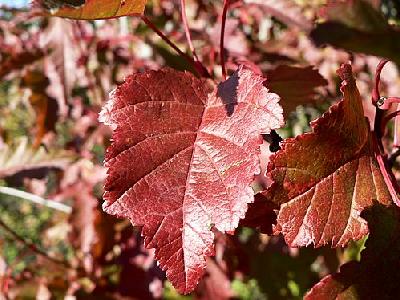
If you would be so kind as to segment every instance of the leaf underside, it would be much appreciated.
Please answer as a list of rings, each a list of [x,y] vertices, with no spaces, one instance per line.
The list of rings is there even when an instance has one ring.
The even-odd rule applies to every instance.
[[[147,247],[156,249],[156,257],[172,283],[183,294],[193,290],[204,271],[206,263],[205,257],[214,254],[212,226],[223,232],[232,232],[246,213],[248,203],[253,202],[253,191],[250,186],[256,173],[260,170],[258,157],[261,134],[281,126],[283,122],[278,95],[269,93],[262,85],[263,79],[249,71],[241,68],[226,81],[218,85],[211,94],[208,82],[196,78],[190,74],[166,69],[128,76],[125,83],[116,90],[101,114],[101,120],[114,128],[113,143],[107,151],[106,160],[108,175],[105,185],[104,210],[109,213],[129,218],[135,226],[143,226],[142,232]]]
[[[272,156],[268,168],[268,174],[274,182],[267,192],[269,199],[281,206],[277,219],[276,232],[282,232],[288,245],[299,247],[312,244],[319,246],[330,243],[334,246],[344,246],[350,240],[355,240],[359,239],[368,233],[367,222],[359,215],[364,208],[371,206],[374,201],[387,205],[392,202],[386,183],[377,163],[372,145],[371,134],[367,123],[364,117],[360,94],[357,89],[350,65],[344,65],[337,71],[343,80],[342,85],[343,99],[320,118],[312,123],[313,132],[304,134],[295,138],[285,140],[282,144],[282,149]]]

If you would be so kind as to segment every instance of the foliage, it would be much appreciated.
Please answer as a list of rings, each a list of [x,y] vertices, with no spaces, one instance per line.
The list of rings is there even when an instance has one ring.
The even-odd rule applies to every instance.
[[[333,1],[183,0],[179,1],[111,0],[35,0],[29,8],[0,8],[0,247],[0,294],[7,299],[33,298],[156,299],[367,299],[397,299],[400,295],[397,284],[399,253],[399,210],[400,100],[399,61],[399,17],[397,1],[355,0]]]

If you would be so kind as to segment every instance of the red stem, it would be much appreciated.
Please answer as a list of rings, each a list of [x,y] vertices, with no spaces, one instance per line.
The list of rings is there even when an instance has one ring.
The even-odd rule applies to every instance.
[[[372,92],[372,102],[375,106],[376,104],[380,98],[379,86],[380,82],[380,76],[383,68],[386,64],[389,61],[387,60],[381,60],[378,65],[376,69],[375,78],[375,84],[374,88]]]
[[[190,49],[193,55],[195,61],[199,61],[199,60],[192,42],[191,35],[187,19],[186,10],[186,0],[181,0],[181,15],[185,32],[186,38]]]
[[[396,116],[400,115],[400,110],[396,110],[398,111],[393,112],[388,115],[387,115],[382,119],[381,128],[381,132],[385,132],[384,131],[388,123],[391,119],[396,117]]]
[[[387,124],[387,120],[391,115],[384,118],[384,111],[379,108],[377,104],[380,98],[379,88],[380,80],[380,76],[383,68],[388,61],[383,59],[378,65],[376,70],[375,79],[375,86],[372,92],[372,102],[375,106],[376,110],[374,128],[372,139],[375,155],[380,169],[393,200],[396,205],[400,207],[400,201],[398,195],[400,195],[400,188],[394,175],[389,165],[385,155],[382,140],[384,129],[383,124]]]
[[[186,60],[193,68],[198,74],[200,76],[206,77],[210,77],[207,73],[207,69],[206,71],[204,67],[203,69],[201,64],[195,62],[192,57],[183,52],[165,35],[145,16],[141,14],[141,18],[145,23],[151,29],[162,39],[171,47],[181,56],[186,59]]]
[[[393,173],[388,165],[388,163],[385,156],[379,151],[376,136],[373,136],[373,144],[375,147],[375,153],[378,164],[384,178],[384,180],[392,197],[392,199],[397,206],[400,206],[400,201],[398,195],[400,195],[400,188]]]
[[[222,17],[221,21],[221,25],[220,44],[220,58],[221,62],[222,76],[224,80],[226,80],[227,74],[225,63],[224,46],[224,38],[225,32],[226,18],[228,9],[230,2],[230,0],[224,0],[223,7]]]

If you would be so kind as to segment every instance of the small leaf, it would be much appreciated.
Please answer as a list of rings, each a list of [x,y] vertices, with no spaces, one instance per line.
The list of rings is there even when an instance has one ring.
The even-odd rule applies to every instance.
[[[286,65],[280,65],[266,74],[267,80],[265,86],[273,92],[278,94],[281,98],[280,104],[282,105],[286,117],[291,112],[295,110],[297,106],[307,104],[313,101],[315,97],[315,88],[322,86],[327,85],[327,81],[320,75],[320,73],[311,66],[305,67],[294,67]]]
[[[210,225],[223,232],[231,232],[237,227],[239,220],[245,216],[248,203],[253,202],[253,191],[250,186],[256,173],[260,171],[258,155],[261,135],[283,124],[282,109],[278,104],[279,96],[270,93],[262,84],[263,79],[250,71],[241,68],[226,81],[220,84],[208,95],[209,89],[206,81],[198,79],[190,74],[166,69],[130,76],[112,95],[111,99],[103,109],[100,119],[114,128],[113,143],[108,149],[105,163],[108,168],[108,175],[105,185],[104,210],[111,214],[128,217],[134,225],[141,226],[147,248],[156,248],[156,257],[172,283],[182,293],[189,293],[194,289],[203,273],[206,265],[206,256],[212,256],[214,235],[210,229]]]
[[[34,0],[32,6],[38,8],[45,12],[55,16],[73,19],[84,20],[106,19],[143,13],[147,0]]]
[[[277,220],[276,232],[282,232],[287,243],[292,246],[304,246],[314,243],[317,247],[331,242],[333,246],[343,246],[350,240],[356,240],[368,233],[367,222],[359,216],[363,209],[370,206],[375,201],[387,205],[393,202],[375,156],[369,126],[364,116],[361,98],[351,71],[351,66],[347,64],[341,67],[338,72],[343,81],[341,89],[344,96],[343,100],[332,106],[328,112],[311,124],[313,132],[285,140],[282,144],[282,149],[272,156],[268,168],[268,174],[274,182],[267,192],[269,199],[278,204],[282,204]]]

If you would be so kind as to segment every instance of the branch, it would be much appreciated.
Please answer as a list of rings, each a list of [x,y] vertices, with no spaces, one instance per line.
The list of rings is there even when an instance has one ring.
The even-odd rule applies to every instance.
[[[184,27],[186,38],[189,45],[189,47],[193,55],[195,61],[199,61],[199,60],[192,42],[190,31],[188,24],[186,12],[186,0],[181,0],[181,15]]]
[[[227,73],[225,64],[224,45],[224,38],[225,32],[226,18],[228,9],[230,2],[230,0],[224,0],[222,16],[221,23],[220,45],[220,56],[222,73],[223,79],[226,80]]]
[[[193,58],[188,55],[180,50],[174,43],[155,26],[146,16],[142,15],[141,18],[150,29],[151,29],[162,39],[171,47],[181,56],[186,59],[186,60],[193,68],[198,74],[199,76],[206,77],[210,77],[207,70],[204,68],[202,68],[202,65],[193,60]]]
[[[5,223],[0,218],[0,227],[1,227],[7,232],[14,237],[14,238],[32,251],[46,259],[52,262],[63,266],[69,268],[71,268],[70,264],[67,261],[60,259],[55,258],[49,255],[45,252],[39,249],[36,245],[31,242],[26,240],[21,236],[18,234]]]
[[[57,202],[52,200],[45,199],[41,197],[27,192],[12,188],[8,187],[0,187],[0,193],[8,195],[13,196],[30,201],[37,204],[43,205],[50,208],[69,214],[72,212],[72,208],[62,203]]]

